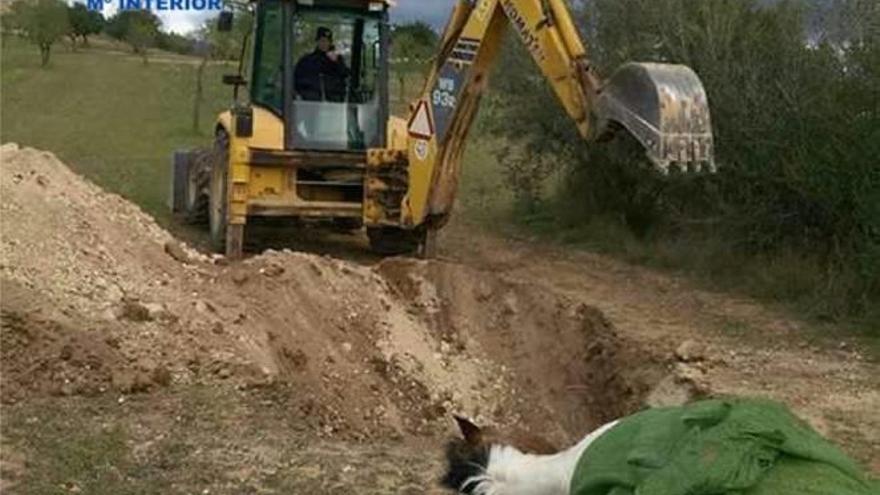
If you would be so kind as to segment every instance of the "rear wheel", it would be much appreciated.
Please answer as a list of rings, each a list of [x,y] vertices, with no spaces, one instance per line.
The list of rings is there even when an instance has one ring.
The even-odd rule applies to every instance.
[[[208,205],[208,216],[212,249],[225,254],[227,250],[228,206],[229,199],[228,194],[228,137],[225,132],[220,131],[217,135],[211,155],[210,178]]]

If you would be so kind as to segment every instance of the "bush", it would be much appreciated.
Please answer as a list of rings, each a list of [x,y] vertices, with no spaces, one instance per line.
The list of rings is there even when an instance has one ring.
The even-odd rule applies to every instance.
[[[186,55],[196,55],[196,41],[191,38],[174,33],[169,33],[158,31],[156,39],[156,48],[166,51]]]

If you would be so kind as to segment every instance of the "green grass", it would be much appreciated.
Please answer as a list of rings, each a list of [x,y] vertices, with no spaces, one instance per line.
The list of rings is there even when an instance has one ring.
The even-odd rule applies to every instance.
[[[461,178],[459,186],[459,207],[457,211],[470,219],[480,223],[491,224],[501,219],[509,221],[507,217],[514,200],[510,188],[505,186],[501,167],[494,158],[493,153],[494,146],[498,144],[491,140],[487,140],[474,133],[466,146],[462,165]]]
[[[10,442],[28,453],[37,452],[41,455],[28,455],[27,475],[21,482],[22,493],[45,495],[75,493],[105,494],[126,493],[147,493],[146,486],[141,485],[136,490],[131,476],[126,476],[132,468],[128,435],[118,424],[108,425],[88,424],[77,416],[70,417],[62,411],[50,407],[31,411],[27,415],[11,414],[4,424],[4,432]]]
[[[2,494],[29,495],[69,495],[224,494],[399,493],[401,487],[434,485],[432,458],[414,462],[422,448],[375,437],[365,443],[348,436],[321,440],[313,433],[322,420],[309,405],[313,403],[294,385],[278,383],[239,391],[230,386],[181,386],[128,396],[121,402],[114,393],[89,397],[46,397],[4,406],[0,432],[3,439],[3,460],[21,460],[3,463],[4,481],[12,482]],[[412,488],[405,493],[422,493]]]
[[[196,445],[208,450],[222,447],[227,426],[223,424],[228,408],[238,407],[237,398],[221,390],[207,387],[185,387],[172,392],[130,397],[122,404],[112,395],[86,398],[40,399],[7,408],[2,426],[7,445],[28,458],[26,468],[19,478],[16,489],[9,492],[31,495],[61,495],[75,493],[102,495],[137,495],[155,493],[196,493],[195,487],[183,487],[179,484],[205,484],[205,478],[218,477],[217,467],[204,460]]]
[[[197,60],[176,58],[174,62],[155,60],[147,65],[128,53],[85,49],[74,52],[59,44],[54,47],[49,67],[40,69],[38,49],[19,38],[8,36],[3,41],[0,76],[2,115],[0,119],[0,140],[52,151],[77,171],[109,190],[127,197],[161,219],[167,218],[166,204],[169,187],[171,154],[176,149],[208,144],[215,115],[231,103],[231,89],[220,83],[221,75],[234,69],[218,65],[209,65],[205,70],[204,98],[199,132],[192,132],[192,117]]]

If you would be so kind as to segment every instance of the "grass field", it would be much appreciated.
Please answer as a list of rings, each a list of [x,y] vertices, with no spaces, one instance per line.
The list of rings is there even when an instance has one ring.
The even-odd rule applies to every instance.
[[[55,46],[48,69],[39,68],[39,53],[35,47],[16,37],[5,37],[2,49],[0,139],[51,151],[84,175],[109,190],[122,194],[162,220],[167,218],[166,203],[171,155],[174,150],[209,143],[214,115],[231,103],[231,89],[221,84],[221,74],[234,70],[231,66],[212,64],[206,68],[200,130],[194,133],[192,123],[197,59],[166,58],[158,54],[150,64],[144,65],[140,59],[124,52],[82,49],[74,52],[61,45]]]

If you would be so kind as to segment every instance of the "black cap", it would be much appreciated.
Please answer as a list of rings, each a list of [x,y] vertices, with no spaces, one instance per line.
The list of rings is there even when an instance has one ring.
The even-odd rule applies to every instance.
[[[322,38],[328,38],[331,42],[333,39],[333,33],[329,28],[325,27],[318,27],[316,35],[316,41]]]

